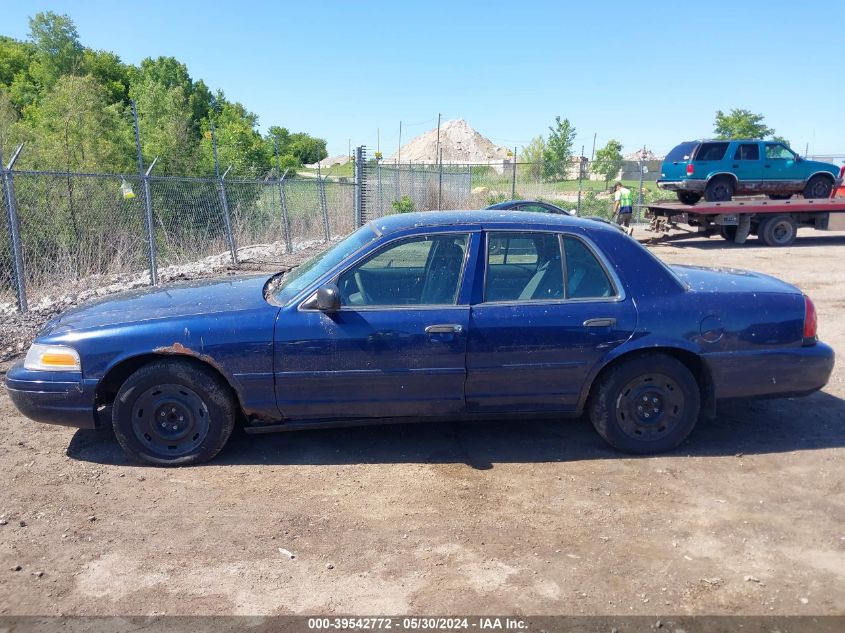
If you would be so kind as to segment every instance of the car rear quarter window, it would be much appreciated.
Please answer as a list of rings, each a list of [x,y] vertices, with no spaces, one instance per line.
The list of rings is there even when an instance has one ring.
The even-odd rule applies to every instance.
[[[720,160],[724,157],[729,144],[728,142],[708,142],[706,143],[702,143],[695,157],[695,161],[716,161]]]
[[[686,161],[690,159],[698,143],[696,142],[686,142],[678,145],[669,152],[664,160],[667,162],[673,162]]]
[[[574,299],[590,299],[607,298],[615,296],[616,292],[605,270],[592,251],[582,240],[569,236],[564,236],[564,243],[566,279],[566,297]]]

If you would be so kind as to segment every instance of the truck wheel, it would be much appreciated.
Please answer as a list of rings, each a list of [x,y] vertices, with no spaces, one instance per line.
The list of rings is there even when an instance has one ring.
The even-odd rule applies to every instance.
[[[605,373],[593,387],[588,407],[591,420],[598,434],[616,449],[631,453],[655,453],[673,449],[686,439],[696,424],[700,409],[700,390],[695,378],[686,366],[674,358],[661,354],[650,354],[622,362]]]
[[[833,182],[832,179],[821,175],[815,175],[807,183],[803,192],[803,197],[806,199],[814,199],[829,198],[831,194],[833,186]]]
[[[685,191],[677,191],[676,194],[678,199],[681,203],[689,205],[693,205],[697,203],[702,198],[701,194],[693,192]]]
[[[737,226],[727,226],[719,225],[719,233],[722,238],[728,241],[733,242],[735,239],[737,231]]]
[[[797,225],[795,221],[791,216],[785,215],[778,215],[764,220],[758,227],[758,236],[767,246],[789,246],[795,241],[797,234]]]
[[[734,185],[733,181],[725,177],[719,177],[711,180],[706,186],[704,196],[706,201],[715,202],[721,202],[730,201],[734,193]]]
[[[218,375],[202,366],[188,361],[170,359],[153,362],[139,369],[126,380],[119,390],[114,402],[112,417],[114,431],[119,443],[128,454],[137,460],[159,465],[184,465],[210,460],[220,452],[234,429],[235,409],[230,388]]]

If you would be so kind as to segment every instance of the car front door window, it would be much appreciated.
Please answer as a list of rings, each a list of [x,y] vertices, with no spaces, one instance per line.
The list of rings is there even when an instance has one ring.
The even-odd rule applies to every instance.
[[[795,156],[792,151],[782,144],[778,143],[767,143],[765,147],[766,160],[794,160]]]
[[[342,305],[352,307],[430,305],[452,305],[456,303],[468,241],[468,234],[451,234],[417,237],[398,241],[341,274],[337,284],[341,293]]]

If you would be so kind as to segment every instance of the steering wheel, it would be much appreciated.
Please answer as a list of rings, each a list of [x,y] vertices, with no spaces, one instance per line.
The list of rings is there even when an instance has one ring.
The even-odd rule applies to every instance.
[[[360,271],[355,271],[354,275],[354,279],[359,292],[364,299],[366,304],[372,304],[373,302],[371,296],[367,292],[365,288],[363,280]]]

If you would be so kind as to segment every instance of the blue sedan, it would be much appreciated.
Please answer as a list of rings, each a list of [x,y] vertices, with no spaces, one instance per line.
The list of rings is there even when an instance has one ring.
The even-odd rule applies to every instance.
[[[367,224],[330,249],[285,275],[197,282],[110,297],[59,316],[41,331],[24,360],[9,371],[5,383],[16,406],[32,420],[88,428],[111,425],[120,444],[134,459],[175,466],[211,459],[223,448],[237,422],[253,433],[364,423],[533,416],[566,417],[587,412],[599,434],[616,449],[634,453],[666,452],[684,441],[700,417],[714,415],[717,400],[811,394],[826,384],[835,363],[832,349],[817,341],[815,309],[810,299],[793,286],[763,274],[666,265],[617,229],[594,222],[560,215],[488,210],[394,215]]]

